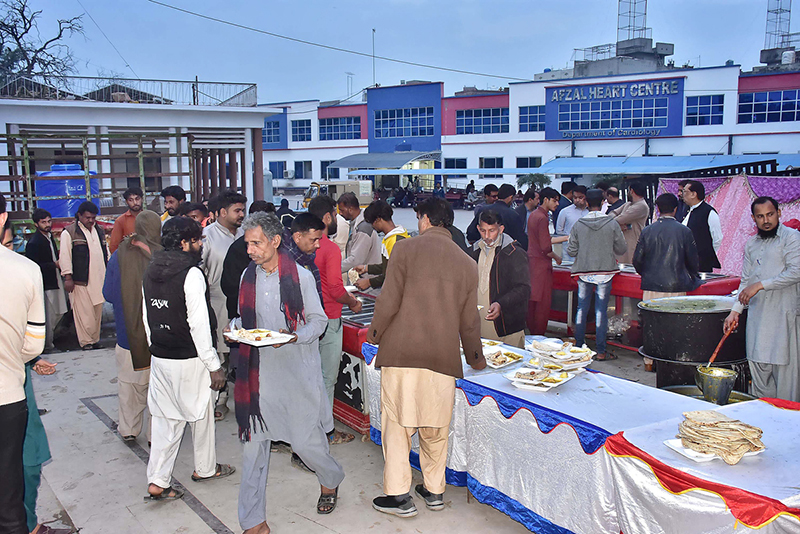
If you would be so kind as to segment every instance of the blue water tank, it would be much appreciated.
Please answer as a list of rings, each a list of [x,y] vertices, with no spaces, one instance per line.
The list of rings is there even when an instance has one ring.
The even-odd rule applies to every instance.
[[[47,180],[37,181],[35,185],[35,192],[37,197],[48,196],[64,196],[68,195],[82,197],[75,199],[65,199],[37,201],[37,207],[42,208],[50,212],[53,218],[74,216],[79,206],[85,199],[86,194],[84,172],[80,164],[58,164],[51,166],[51,171],[43,171],[35,173],[39,177],[80,177],[75,179]],[[92,196],[96,197],[99,193],[99,179],[90,179],[90,188]],[[95,171],[89,171],[89,175],[96,175]],[[99,207],[99,199],[93,202]]]

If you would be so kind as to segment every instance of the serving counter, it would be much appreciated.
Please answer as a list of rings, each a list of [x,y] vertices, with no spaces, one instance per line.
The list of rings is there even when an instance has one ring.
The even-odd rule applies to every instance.
[[[616,315],[630,314],[631,328],[628,334],[619,340],[608,337],[609,344],[636,351],[641,344],[638,332],[638,317],[635,304],[643,298],[640,276],[631,265],[621,264],[619,273],[613,277],[611,293],[614,298],[614,310]],[[577,308],[577,282],[571,275],[570,265],[554,265],[553,276],[553,304],[550,311],[550,320],[567,324],[568,335],[574,335],[574,315]],[[688,295],[728,295],[739,288],[740,278],[716,273],[701,273],[705,279],[702,285]],[[593,331],[593,311],[588,316],[589,331]],[[609,320],[614,315],[609,314]]]
[[[719,408],[706,402],[591,371],[584,372],[560,386],[544,393],[515,388],[503,374],[523,365],[524,360],[503,369],[475,371],[465,366],[464,378],[457,381],[448,447],[447,483],[467,487],[476,499],[497,508],[536,533],[650,533],[657,532],[691,533],[748,531],[750,525],[768,532],[800,532],[800,490],[787,483],[800,477],[795,441],[786,435],[800,423],[800,412],[789,411],[776,415],[778,409],[758,400],[722,408],[722,412],[764,428],[768,450],[758,456],[743,459],[737,466],[726,466],[717,459],[708,464],[689,465],[660,441],[675,434],[683,411]],[[370,392],[370,437],[380,445],[380,372],[372,362],[378,348],[366,343],[361,351],[366,357],[366,381]],[[666,475],[663,481],[646,463],[657,457]],[[707,487],[725,490],[724,497],[706,491],[680,492]],[[756,469],[762,480],[743,483]],[[769,441],[782,442],[785,435],[788,443],[770,448]],[[743,520],[756,515],[760,522],[751,525]],[[727,478],[715,478],[712,471],[730,474]],[[518,349],[502,346],[504,350],[530,355]],[[418,466],[418,456],[412,451],[412,465]],[[687,516],[673,525],[670,518]],[[785,427],[778,431],[778,421]]]

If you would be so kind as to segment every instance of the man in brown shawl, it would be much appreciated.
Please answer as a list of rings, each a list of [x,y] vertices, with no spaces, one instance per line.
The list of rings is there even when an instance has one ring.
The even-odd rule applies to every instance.
[[[143,323],[142,304],[142,284],[144,273],[150,262],[152,254],[162,249],[161,242],[161,219],[154,211],[143,211],[136,217],[134,234],[124,239],[108,263],[103,291],[105,299],[113,305],[117,332],[116,356],[118,376],[119,418],[118,431],[126,441],[134,441],[142,430],[144,411],[146,407],[150,370],[150,352]],[[150,429],[148,424],[146,432],[149,440]]]

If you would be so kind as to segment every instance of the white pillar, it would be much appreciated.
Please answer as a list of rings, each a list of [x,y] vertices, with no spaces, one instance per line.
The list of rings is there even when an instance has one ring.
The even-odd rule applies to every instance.
[[[188,155],[180,158],[180,166],[181,172],[188,173],[181,177],[180,185],[184,190],[189,191],[193,186],[193,185],[188,174],[190,167],[191,161]],[[188,128],[181,126],[180,131],[183,135],[179,139],[180,154],[188,154]],[[200,199],[194,199],[191,201],[196,202]]]
[[[104,174],[111,173],[112,169],[111,160],[109,159],[102,159],[100,162],[100,172]],[[110,156],[110,148],[107,136],[101,140],[100,148],[100,152],[102,156]],[[109,128],[106,126],[100,126],[100,135],[106,136],[109,134]]]
[[[179,172],[179,165],[178,158],[174,156],[169,156],[169,173],[175,173]],[[169,153],[174,154],[178,152],[178,141],[176,137],[169,137],[168,148]],[[181,180],[179,176],[170,176],[169,181],[170,185],[182,185]],[[172,126],[169,130],[169,134],[175,134],[178,130]]]
[[[245,148],[243,156],[244,158],[244,176],[241,177],[242,182],[246,184],[246,189],[251,201],[255,199],[254,191],[255,191],[254,185],[253,166],[252,157],[253,159],[252,131],[251,127],[250,128],[245,129]]]

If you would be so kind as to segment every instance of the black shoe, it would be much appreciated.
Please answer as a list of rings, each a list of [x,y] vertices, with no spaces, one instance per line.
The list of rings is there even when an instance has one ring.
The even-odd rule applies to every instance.
[[[432,493],[425,488],[423,484],[418,484],[415,488],[416,494],[424,500],[428,509],[434,511],[442,510],[444,507],[443,494],[436,494]]]
[[[42,416],[50,412],[49,411],[48,409],[43,409],[39,408],[38,411],[39,416]]]
[[[296,453],[292,453],[291,461],[290,464],[294,467],[303,471],[306,471],[310,473],[315,473],[311,468],[306,465],[303,461]]]
[[[381,496],[373,499],[373,508],[378,511],[388,514],[400,517],[413,517],[417,515],[417,509],[409,493],[401,496]]]

